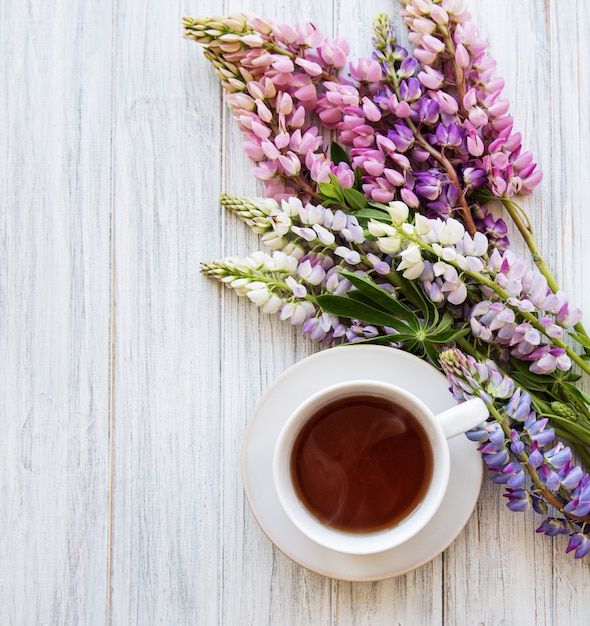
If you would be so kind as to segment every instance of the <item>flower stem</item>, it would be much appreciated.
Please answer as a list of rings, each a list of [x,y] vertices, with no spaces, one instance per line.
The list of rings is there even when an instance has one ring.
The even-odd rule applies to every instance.
[[[502,197],[500,200],[523,238],[528,248],[537,267],[546,279],[549,287],[554,294],[561,289],[560,288],[550,269],[544,260],[537,245],[530,222],[520,207],[514,202],[506,197]],[[588,337],[587,332],[580,321],[573,327],[577,332],[584,337]],[[590,349],[584,350],[588,353]]]
[[[542,495],[545,500],[549,504],[563,515],[572,520],[579,523],[590,522],[590,516],[579,517],[565,511],[563,502],[543,483],[534,467],[529,462],[527,452],[513,453],[524,466],[537,489]],[[501,415],[500,411],[492,404],[487,407],[495,421],[499,424],[507,438],[510,438],[511,428],[506,415]]]
[[[458,199],[466,229],[472,237],[477,230],[471,212],[471,210],[465,196],[465,192],[459,180],[456,170],[450,161],[444,156],[442,152],[433,147],[430,143],[423,135],[418,127],[411,118],[406,118],[404,121],[413,134],[415,139],[425,151],[429,153],[445,170],[451,182],[456,188],[459,195]],[[402,100],[399,87],[400,81],[395,69],[395,63],[393,59],[387,59],[392,71],[387,73],[383,80],[389,83],[400,101]]]

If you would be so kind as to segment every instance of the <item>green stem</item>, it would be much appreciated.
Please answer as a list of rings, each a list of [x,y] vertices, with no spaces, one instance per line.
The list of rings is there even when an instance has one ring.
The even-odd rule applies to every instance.
[[[526,451],[514,455],[515,455],[525,468],[538,491],[549,504],[567,518],[579,523],[590,522],[590,516],[580,517],[571,514],[564,510],[564,503],[543,483],[534,467],[530,465]],[[499,410],[493,404],[488,406],[489,411],[493,418],[501,427],[505,435],[509,439],[511,430],[508,418],[500,414]]]
[[[538,247],[530,222],[519,206],[507,197],[499,198],[507,212],[523,238],[532,256],[534,262],[540,272],[546,279],[549,287],[554,294],[561,289],[543,257]],[[588,337],[588,333],[580,321],[573,327],[580,335]],[[490,199],[497,199],[490,195]],[[589,348],[584,351],[590,353]]]

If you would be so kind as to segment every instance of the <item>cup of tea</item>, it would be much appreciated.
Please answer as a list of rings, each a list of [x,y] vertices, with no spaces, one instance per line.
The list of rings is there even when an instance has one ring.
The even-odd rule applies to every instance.
[[[314,394],[297,407],[287,420],[278,437],[273,455],[273,480],[279,500],[287,516],[302,533],[318,544],[335,551],[350,554],[372,554],[391,549],[409,540],[427,525],[440,507],[448,486],[450,463],[448,440],[476,426],[488,417],[488,411],[481,399],[472,399],[436,415],[418,397],[392,384],[371,380],[355,380],[332,385]]]

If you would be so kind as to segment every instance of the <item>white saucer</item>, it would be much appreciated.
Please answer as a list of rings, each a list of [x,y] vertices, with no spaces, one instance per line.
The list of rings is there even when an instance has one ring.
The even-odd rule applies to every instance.
[[[465,526],[473,511],[481,488],[483,465],[475,444],[462,435],[449,441],[451,453],[451,470],[448,490],[442,505],[432,521],[417,535],[404,545],[374,555],[349,555],[332,551],[316,544],[304,535],[290,522],[279,503],[272,480],[272,461],[274,444],[285,420],[296,406],[307,397],[325,386],[357,378],[367,378],[389,382],[400,386],[421,397],[435,414],[455,405],[445,376],[429,364],[410,354],[390,347],[365,345],[347,345],[328,349],[303,359],[289,368],[272,383],[258,401],[249,419],[242,448],[242,475],[245,493],[254,516],[263,531],[275,546],[295,562],[312,571],[333,578],[351,581],[375,581],[404,574],[430,561],[447,548]]]

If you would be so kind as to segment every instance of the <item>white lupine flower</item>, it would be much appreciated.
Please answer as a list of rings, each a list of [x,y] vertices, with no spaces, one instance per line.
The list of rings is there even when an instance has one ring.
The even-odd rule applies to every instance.
[[[272,258],[266,253],[262,251],[255,251],[246,259],[244,259],[246,265],[248,265],[252,268],[257,269],[264,267],[268,267],[270,262],[272,264]]]
[[[480,258],[476,256],[467,256],[467,268],[472,272],[479,273],[483,272],[485,266]]]
[[[361,258],[359,253],[344,246],[339,246],[334,250],[334,254],[344,259],[348,264],[352,265],[356,265],[361,262]]]
[[[303,207],[303,204],[299,210],[298,215],[298,217],[302,224],[309,224],[309,207],[312,206],[308,204],[304,206]]]
[[[286,303],[281,310],[279,316],[282,321],[289,319],[293,325],[297,325],[301,324],[314,315],[316,312],[315,306],[309,301],[302,301],[304,302],[291,303]]]
[[[301,200],[294,196],[292,196],[287,199],[283,199],[281,202],[282,209],[287,212],[291,216],[295,216],[299,215],[299,213],[303,206]]]
[[[292,232],[309,242],[314,241],[317,237],[317,235],[313,228],[305,227],[301,227],[293,226],[291,229]]]
[[[432,266],[432,270],[435,276],[440,276],[444,274],[450,266],[446,263],[442,261],[437,261],[439,262],[435,262]]]
[[[306,321],[310,317],[314,315],[316,311],[314,306],[311,302],[305,301],[304,302],[296,303],[292,314],[290,317],[291,325],[299,325]]]
[[[246,295],[256,306],[261,306],[267,303],[270,298],[270,294],[267,286],[263,285],[261,288],[253,289],[248,291]]]
[[[398,236],[393,237],[385,237],[377,239],[377,244],[379,248],[383,253],[388,254],[394,254],[400,250],[402,245],[402,239]]]
[[[453,289],[449,290],[448,294],[447,299],[450,303],[457,305],[462,304],[465,300],[467,296],[467,288],[463,282],[459,282],[459,283],[455,285]],[[445,283],[441,289],[441,291],[444,291],[444,287],[449,283]]]
[[[314,266],[308,259],[299,265],[298,269],[298,273],[301,278],[310,284],[314,285],[318,285],[322,283],[326,276],[326,272],[322,266],[318,264]]]
[[[331,226],[332,230],[338,232],[345,228],[347,224],[347,216],[342,210],[338,209],[334,214]]]
[[[371,235],[378,238],[388,236],[397,236],[397,229],[385,223],[372,219],[368,222],[368,229]]]
[[[251,281],[247,283],[246,288],[249,291],[254,291],[267,288],[267,286],[265,282],[261,281]]]
[[[325,227],[333,230],[334,213],[333,210],[328,207],[323,207],[323,220],[322,225]]]
[[[476,338],[478,338],[485,342],[490,342],[493,337],[492,331],[488,328],[480,324],[475,317],[471,317],[470,321],[471,331],[472,335]]]
[[[273,262],[273,266],[274,271],[280,271],[285,272],[291,275],[295,274],[296,270],[297,270],[298,260],[295,256],[288,254],[283,251],[275,251],[272,258]]]
[[[304,248],[300,244],[296,242],[288,242],[282,250],[285,254],[298,260],[298,261],[304,256],[306,252]]]
[[[325,285],[326,289],[329,293],[333,293],[338,287],[340,282],[340,277],[337,271],[333,272],[331,270],[328,274],[327,279]]]
[[[282,236],[286,235],[289,231],[291,227],[292,223],[291,216],[287,212],[278,210],[273,212],[270,217],[274,232],[278,235]]]
[[[365,240],[365,235],[363,229],[358,222],[357,218],[353,216],[347,216],[347,226],[340,231],[342,236],[346,241],[351,242],[362,244]]]
[[[477,231],[472,239],[468,232],[464,234],[461,244],[462,251],[465,255],[480,256],[484,255],[487,251],[489,245],[487,237],[482,233]]]
[[[276,200],[269,198],[253,198],[249,201],[265,215],[270,216],[274,211],[278,210],[279,206]]]
[[[274,231],[270,231],[261,236],[261,240],[265,246],[271,250],[277,250],[283,248],[287,242],[285,238],[279,235]]]
[[[302,298],[307,295],[307,290],[304,285],[300,284],[296,280],[293,276],[288,276],[285,280],[285,282],[288,287],[293,293],[297,297]]]
[[[444,245],[451,245],[459,243],[463,238],[465,231],[464,226],[457,220],[453,218],[448,218],[446,221],[441,223],[438,232],[439,242]]]
[[[245,295],[249,292],[246,287],[249,282],[249,278],[239,278],[231,281],[230,282],[231,287],[235,290],[237,294],[241,296]]]
[[[413,280],[419,277],[424,269],[425,265],[421,255],[421,250],[418,244],[414,243],[410,243],[408,247],[400,253],[402,261],[397,268],[398,271],[404,270],[402,275],[409,280]]]
[[[307,204],[305,207],[308,213],[308,219],[307,223],[313,225],[319,224],[323,224],[325,217],[324,213],[325,209],[322,205],[317,205]]]
[[[277,313],[280,309],[283,304],[283,300],[275,294],[272,294],[266,303],[262,305],[261,309],[264,313],[273,314]]]
[[[283,321],[289,319],[292,315],[295,309],[295,303],[291,302],[288,302],[281,308],[279,317],[281,321]]]
[[[404,202],[400,201],[392,201],[387,205],[387,210],[394,224],[399,225],[407,221],[409,214],[409,208]]]
[[[328,246],[334,244],[335,240],[334,234],[332,233],[319,223],[313,223],[313,229],[317,234],[317,236],[321,243]]]
[[[417,234],[421,236],[424,236],[430,233],[432,230],[431,220],[420,214],[416,214],[415,219],[415,226]]]
[[[466,259],[462,255],[458,255],[455,249],[450,247],[443,247],[441,256],[443,260],[449,262],[458,261],[460,256],[464,261]]]

